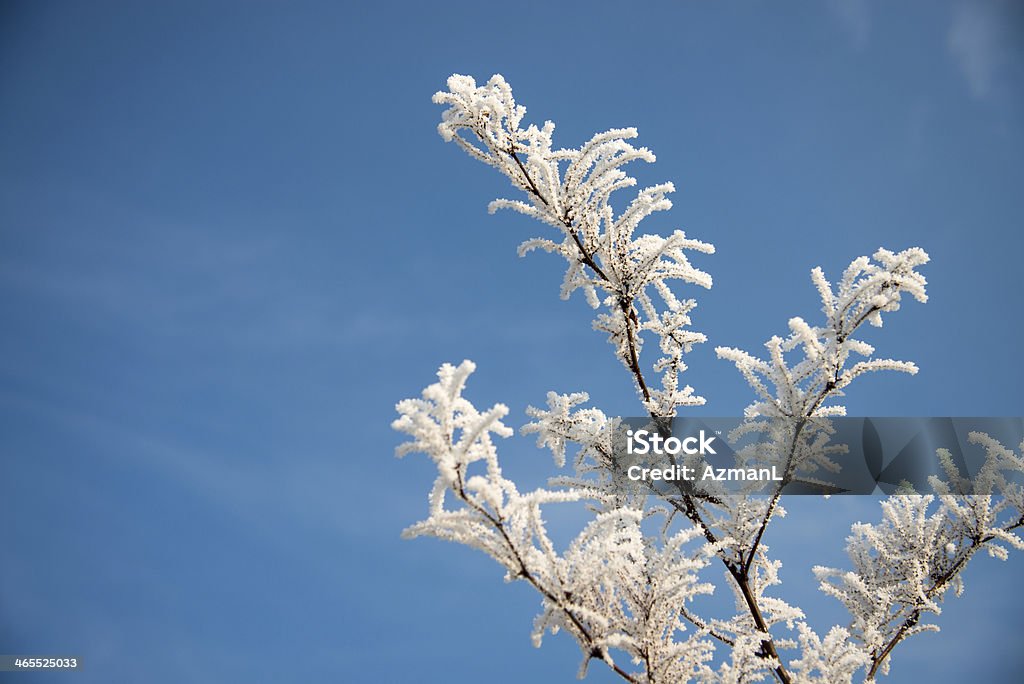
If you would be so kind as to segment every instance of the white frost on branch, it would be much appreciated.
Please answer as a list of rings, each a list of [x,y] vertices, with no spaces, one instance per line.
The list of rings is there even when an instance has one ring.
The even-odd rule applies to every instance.
[[[396,406],[400,416],[392,426],[412,438],[397,448],[398,456],[420,451],[433,459],[439,474],[430,497],[429,518],[405,530],[408,537],[426,535],[461,543],[487,553],[505,568],[507,580],[527,580],[542,595],[542,611],[535,622],[534,641],[539,646],[544,632],[569,631],[583,652],[582,676],[590,659],[603,660],[631,681],[683,681],[709,678],[713,647],[704,631],[682,622],[680,610],[698,595],[711,593],[713,586],[699,581],[698,574],[709,562],[695,529],[680,530],[658,545],[642,531],[644,511],[624,506],[598,515],[561,554],[547,534],[542,514],[542,505],[580,500],[580,492],[539,490],[521,495],[512,482],[502,476],[492,435],[507,436],[512,432],[499,421],[508,411],[501,403],[482,413],[461,395],[475,364],[466,360],[456,367],[446,363],[438,372],[438,382],[427,387],[419,399],[405,399]],[[625,653],[631,662],[644,668],[631,676],[615,662],[611,650]],[[471,474],[474,464],[483,464],[483,473]],[[446,507],[446,497],[456,500],[455,508]]]
[[[425,453],[435,462],[438,474],[429,498],[430,517],[404,531],[407,537],[430,535],[478,548],[494,558],[514,577],[523,572],[522,564],[537,557],[543,559],[550,543],[543,528],[540,512],[541,504],[577,500],[575,492],[550,492],[542,489],[524,495],[519,493],[513,482],[502,476],[491,434],[507,438],[513,431],[500,421],[509,410],[501,403],[482,413],[461,395],[467,378],[475,369],[473,362],[465,361],[458,366],[444,364],[438,372],[438,382],[425,388],[420,399],[405,399],[395,406],[401,416],[392,423],[393,428],[409,435],[412,439],[396,448],[399,457],[412,452]],[[449,494],[461,505],[454,509],[444,507]],[[483,473],[471,472],[471,466],[483,463]],[[528,544],[519,549],[516,544]]]
[[[845,408],[839,405],[825,406],[824,402],[830,396],[842,396],[842,390],[860,375],[873,371],[892,370],[915,374],[918,368],[911,362],[871,358],[875,348],[852,335],[866,322],[874,326],[882,326],[882,313],[898,311],[904,292],[922,303],[927,301],[925,278],[914,269],[929,261],[927,253],[916,247],[896,253],[880,248],[873,256],[874,261],[862,256],[854,260],[844,273],[836,293],[820,268],[812,269],[811,276],[821,298],[825,321],[822,326],[812,327],[799,317],[789,319],[790,334],[786,339],[774,335],[766,344],[768,359],[761,359],[739,349],[727,347],[715,348],[719,357],[733,362],[759,398],[746,409],[747,416],[798,417],[845,415]],[[799,349],[803,357],[792,366],[786,362],[785,355]],[[846,367],[851,354],[868,359]]]
[[[771,559],[763,539],[772,518],[786,514],[778,499],[713,488],[683,490],[652,505],[643,494],[625,494],[614,486],[613,440],[621,422],[590,406],[587,393],[548,394],[546,409],[528,408],[532,422],[522,428],[563,467],[571,452],[575,472],[524,495],[502,473],[493,436],[509,437],[504,404],[480,412],[462,394],[474,364],[467,360],[458,366],[444,365],[419,399],[400,401],[394,427],[410,437],[397,453],[423,452],[433,460],[439,473],[429,497],[428,518],[406,529],[406,536],[430,535],[482,550],[504,567],[507,579],[527,582],[540,594],[542,605],[534,627],[535,644],[548,632],[567,631],[582,652],[581,677],[595,658],[629,682],[850,682],[861,671],[869,682],[888,670],[891,650],[906,637],[936,626],[920,622],[928,613],[937,614],[946,591],[962,592],[961,571],[979,549],[1004,559],[1008,548],[1024,548],[1016,530],[1024,526],[1023,458],[987,435],[971,433],[969,441],[986,449],[987,461],[975,478],[964,480],[947,452],[938,453],[946,478],[930,482],[939,496],[897,496],[884,501],[882,523],[854,525],[847,547],[853,569],[815,568],[822,590],[844,603],[853,618],[848,627],[834,626],[822,638],[807,625],[803,611],[778,597],[781,562]],[[649,149],[633,147],[635,128],[614,129],[595,135],[579,149],[554,149],[552,122],[522,127],[525,113],[500,75],[479,86],[468,76],[453,75],[434,101],[447,106],[438,131],[473,157],[501,171],[526,198],[494,201],[489,209],[514,209],[559,230],[560,239],[536,238],[521,244],[520,255],[537,248],[563,256],[568,264],[562,287],[563,299],[580,289],[596,312],[593,327],[607,334],[620,361],[629,369],[646,410],[655,424],[704,400],[679,383],[684,354],[706,337],[690,328],[695,301],[676,297],[668,281],[711,287],[711,277],[690,264],[687,252],[713,253],[713,247],[676,231],[667,237],[637,233],[642,219],[671,207],[669,182],[643,190],[617,215],[609,201],[615,191],[637,185],[621,168],[632,160],[655,161]],[[758,397],[745,411],[751,420],[737,431],[760,435],[767,419],[775,426],[759,441],[739,449],[740,463],[778,463],[787,478],[835,468],[842,445],[830,445],[827,416],[845,414],[842,406],[828,404],[859,375],[878,370],[917,371],[913,363],[874,358],[874,347],[853,336],[864,323],[881,326],[882,314],[898,310],[904,293],[924,303],[926,281],[916,269],[929,261],[924,250],[913,248],[896,253],[883,249],[853,261],[834,289],[819,267],[810,274],[821,298],[825,321],[815,328],[799,317],[789,320],[789,336],[768,340],[766,360],[732,348],[718,347],[718,355],[735,363]],[[544,505],[585,501],[593,518],[562,551],[546,533]],[[721,565],[736,608],[722,617],[701,616],[692,602],[714,588],[699,576],[712,561]],[[661,388],[648,388],[640,362],[644,334],[656,336],[662,357],[650,365],[661,377]],[[802,358],[791,364],[785,358],[798,350]]]
[[[947,450],[937,450],[947,479],[929,478],[939,496],[901,495],[882,501],[883,520],[878,524],[856,523],[847,539],[847,552],[853,567],[849,572],[820,566],[814,568],[822,591],[842,602],[852,616],[850,632],[868,655],[873,666],[869,674],[889,672],[889,652],[904,639],[923,631],[938,631],[938,625],[922,621],[929,614],[940,615],[942,598],[951,590],[958,597],[965,590],[961,573],[971,558],[980,550],[1005,561],[1009,548],[1024,550],[1024,541],[1016,532],[1024,523],[1024,488],[1019,483],[1024,472],[1024,459],[985,433],[971,432],[967,441],[985,447],[987,458],[977,478],[972,478],[972,490],[988,493],[959,494],[966,482],[957,471]]]
[[[791,670],[798,680],[807,684],[849,684],[857,672],[869,664],[869,658],[864,649],[851,642],[849,632],[844,628],[836,626],[830,629],[824,639],[819,638],[804,622],[797,623],[801,658],[790,662]]]
[[[471,156],[499,170],[526,195],[528,201],[500,199],[490,203],[490,211],[510,208],[558,229],[562,239],[534,238],[520,245],[520,256],[536,248],[561,255],[568,263],[561,291],[563,299],[581,288],[593,309],[600,309],[592,323],[615,347],[617,357],[633,374],[647,409],[656,415],[673,416],[677,407],[704,404],[689,385],[680,387],[679,376],[687,368],[681,357],[707,337],[689,328],[695,300],[677,298],[667,283],[673,280],[710,288],[712,277],[691,264],[685,252],[714,253],[714,246],[688,237],[678,229],[667,237],[652,234],[636,235],[640,222],[655,212],[668,210],[672,205],[665,195],[675,190],[670,182],[642,189],[622,213],[616,215],[610,203],[612,192],[637,185],[621,168],[632,161],[656,161],[652,151],[627,142],[638,136],[635,128],[612,129],[595,135],[579,149],[552,149],[553,122],[522,127],[526,109],[515,102],[509,84],[498,74],[480,87],[470,76],[454,75],[448,79],[448,90],[434,94],[434,103],[449,105],[437,130],[446,141],[454,141]],[[644,385],[639,364],[644,332],[656,335],[662,355],[653,366],[663,379],[659,390]]]

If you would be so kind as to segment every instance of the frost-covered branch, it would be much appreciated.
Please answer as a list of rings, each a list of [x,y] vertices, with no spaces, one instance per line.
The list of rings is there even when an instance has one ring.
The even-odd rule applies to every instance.
[[[492,435],[509,436],[512,432],[500,422],[508,409],[499,404],[481,413],[461,394],[475,365],[466,360],[457,367],[445,363],[438,372],[438,382],[424,389],[421,399],[407,399],[396,405],[400,415],[392,427],[412,437],[396,453],[423,452],[433,460],[439,473],[429,499],[429,518],[405,530],[406,537],[428,535],[467,545],[487,553],[506,569],[506,580],[524,579],[542,595],[542,611],[535,622],[534,641],[538,646],[545,631],[567,630],[576,640],[584,656],[581,676],[591,658],[601,660],[627,681],[675,682],[705,675],[712,648],[701,629],[680,640],[687,628],[680,616],[679,608],[696,596],[712,592],[712,586],[698,581],[698,572],[707,565],[707,555],[688,547],[699,534],[693,529],[678,531],[657,549],[640,529],[645,514],[640,509],[624,507],[600,513],[561,555],[545,532],[542,505],[580,500],[581,492],[539,490],[521,495],[512,482],[502,476]],[[615,661],[611,649],[625,652],[633,662],[645,665],[642,673],[629,673]],[[456,508],[445,507],[447,497],[455,498]]]
[[[624,211],[616,215],[609,201],[615,191],[637,185],[621,168],[633,160],[654,162],[654,154],[644,147],[636,148],[628,141],[638,136],[634,128],[614,129],[595,135],[579,149],[553,149],[553,122],[522,127],[526,109],[515,102],[509,84],[498,74],[481,87],[469,76],[454,75],[448,79],[448,90],[434,94],[435,103],[448,105],[438,129],[444,140],[455,142],[471,156],[499,170],[526,195],[528,201],[501,199],[490,203],[490,211],[513,209],[555,228],[563,235],[559,242],[546,238],[529,239],[519,247],[520,256],[537,248],[561,255],[568,263],[560,295],[565,299],[580,288],[595,311],[594,328],[607,334],[620,361],[629,369],[647,409],[654,415],[672,416],[678,407],[704,404],[690,386],[679,387],[679,376],[687,368],[681,357],[707,338],[690,328],[694,299],[678,299],[667,283],[674,280],[711,288],[711,276],[690,264],[686,251],[714,253],[713,245],[689,238],[677,229],[668,238],[657,235],[636,235],[640,222],[655,212],[669,209],[672,205],[665,195],[675,190],[670,182],[642,189]],[[644,331],[656,335],[662,355],[652,368],[661,375],[661,389],[650,388],[640,365]]]
[[[881,247],[870,259],[863,256],[854,260],[844,272],[836,292],[819,266],[811,271],[811,278],[821,298],[825,324],[813,328],[798,316],[789,320],[790,334],[786,340],[775,335],[765,343],[769,359],[760,359],[737,348],[717,347],[718,357],[732,361],[759,398],[745,409],[746,416],[780,418],[794,422],[783,478],[787,482],[805,461],[797,457],[806,427],[812,418],[846,414],[843,405],[824,406],[828,400],[842,395],[843,389],[859,376],[872,371],[894,370],[915,374],[918,367],[910,362],[871,358],[875,348],[852,335],[866,322],[877,327],[883,326],[882,313],[898,311],[904,292],[923,303],[927,301],[925,278],[914,269],[928,262],[929,256],[920,248],[911,248],[895,254]],[[747,562],[755,557],[764,534],[776,510],[781,488],[771,497],[746,553]],[[802,356],[793,366],[787,364],[785,355],[799,351]],[[848,359],[855,354],[867,359],[847,368]],[[810,449],[809,453],[821,453],[821,449]]]
[[[505,568],[507,580],[524,580],[542,596],[533,636],[538,646],[544,634],[567,630],[583,653],[580,676],[595,657],[627,681],[640,682],[849,682],[860,671],[870,680],[887,670],[891,651],[902,639],[935,626],[920,624],[950,588],[962,590],[961,571],[979,549],[998,556],[1024,544],[1014,531],[1024,525],[1024,496],[1018,484],[1024,460],[987,435],[972,434],[970,440],[986,449],[987,463],[967,487],[949,454],[939,453],[947,478],[932,482],[938,497],[901,496],[885,502],[881,524],[856,524],[848,541],[852,572],[816,567],[822,590],[846,604],[854,619],[849,627],[835,626],[821,637],[808,626],[803,611],[778,597],[781,563],[770,558],[764,536],[773,517],[786,515],[776,488],[771,496],[679,481],[650,491],[624,487],[614,444],[622,422],[589,405],[587,393],[548,393],[546,408],[527,408],[531,421],[521,430],[551,451],[559,468],[571,461],[572,473],[550,479],[547,487],[523,494],[502,473],[493,436],[509,437],[503,404],[480,412],[461,395],[474,365],[467,361],[457,367],[445,364],[421,398],[401,401],[394,427],[411,437],[398,451],[426,453],[438,467],[427,519],[406,529],[406,536],[433,536],[478,548]],[[521,244],[520,256],[537,249],[561,255],[567,262],[560,295],[566,299],[579,289],[596,312],[592,327],[607,334],[657,432],[665,430],[680,408],[705,403],[690,386],[680,386],[684,354],[707,337],[691,329],[694,299],[680,299],[669,286],[677,282],[710,288],[712,277],[690,264],[688,252],[713,253],[715,248],[677,231],[666,237],[638,232],[642,220],[669,207],[670,182],[643,189],[618,213],[611,207],[612,194],[637,184],[622,168],[631,161],[655,161],[649,149],[634,146],[635,128],[613,129],[596,135],[576,150],[553,147],[554,123],[524,126],[525,111],[501,75],[480,86],[470,77],[453,75],[434,101],[447,107],[438,129],[443,138],[502,173],[523,196],[492,201],[489,210],[512,209],[554,228],[556,237],[537,237]],[[719,357],[733,362],[757,397],[744,411],[749,420],[731,433],[749,441],[734,451],[738,462],[777,464],[785,482],[813,483],[816,470],[834,471],[845,446],[831,443],[830,416],[846,415],[835,401],[860,375],[884,369],[916,374],[914,363],[874,357],[875,349],[857,336],[864,323],[881,327],[884,315],[899,309],[904,294],[924,303],[926,280],[917,270],[929,260],[923,249],[881,250],[853,261],[833,288],[819,267],[811,272],[825,318],[817,327],[793,317],[788,336],[769,339],[764,359],[730,347],[715,348]],[[547,535],[542,508],[559,502],[586,506],[593,518],[563,550]],[[715,557],[736,600],[725,617],[701,615],[693,601],[714,588],[699,579]],[[657,338],[661,358],[641,365],[644,339]],[[646,374],[660,375],[660,387],[651,387]]]
[[[899,311],[903,294],[908,294],[921,303],[927,302],[926,279],[915,269],[928,262],[929,257],[922,249],[914,247],[897,253],[881,248],[875,252],[872,260],[862,256],[854,260],[844,273],[836,293],[820,268],[813,269],[810,276],[820,295],[825,319],[822,326],[813,327],[797,316],[789,321],[790,335],[785,338],[774,336],[765,343],[769,358],[761,359],[736,348],[716,347],[718,357],[733,362],[759,399],[745,409],[746,416],[800,418],[846,414],[843,406],[823,406],[828,398],[842,396],[842,390],[860,375],[874,371],[893,370],[915,374],[918,368],[911,362],[871,358],[875,348],[852,335],[866,322],[877,327],[883,326],[882,313]],[[801,357],[793,366],[787,363],[785,355],[799,352]],[[847,368],[850,356],[859,356],[867,359]]]
[[[940,496],[895,495],[882,503],[883,521],[877,524],[857,523],[847,541],[847,551],[854,568],[847,572],[818,566],[814,568],[822,591],[842,601],[852,616],[851,632],[869,657],[868,679],[888,672],[890,653],[896,645],[916,633],[939,630],[937,624],[921,622],[927,614],[940,615],[942,598],[951,588],[957,597],[965,590],[961,573],[977,552],[984,550],[991,556],[1006,560],[1009,548],[1024,549],[1024,540],[1014,531],[1024,526],[1024,488],[1020,483],[1024,468],[1024,459],[985,433],[971,432],[967,440],[986,449],[986,460],[980,472],[972,479],[972,490],[986,493],[964,495],[962,474],[958,473],[947,450],[941,448],[938,454],[947,478],[931,477],[931,484]],[[1024,455],[1024,442],[1018,447]]]
[[[675,415],[677,407],[705,403],[689,386],[679,389],[679,374],[686,369],[681,356],[706,337],[689,329],[693,300],[678,300],[666,282],[673,279],[710,287],[711,277],[691,266],[683,250],[714,251],[711,245],[686,238],[680,230],[665,238],[653,234],[633,238],[640,221],[652,213],[672,206],[664,195],[674,189],[669,183],[643,190],[617,218],[608,200],[613,192],[637,183],[619,168],[633,159],[655,161],[647,148],[635,148],[626,141],[637,136],[635,129],[615,129],[596,135],[579,150],[552,150],[553,123],[522,128],[525,109],[515,102],[509,85],[498,75],[479,88],[472,78],[455,75],[448,80],[449,91],[435,94],[435,102],[448,105],[438,131],[472,156],[498,169],[528,196],[530,202],[497,200],[490,209],[511,208],[561,230],[562,242],[539,238],[522,243],[520,254],[538,248],[561,254],[569,262],[562,288],[563,299],[579,288],[598,312],[593,327],[607,333],[621,362],[630,370],[647,411],[656,420]],[[758,604],[761,597],[750,587],[750,567],[726,554],[722,541],[705,520],[701,507],[713,502],[696,500],[691,492],[683,492],[671,502],[717,551],[749,608],[761,658],[775,662],[775,672],[783,683],[790,680],[780,661]],[[662,390],[650,390],[639,362],[645,330],[656,334],[663,355],[653,367],[662,377]],[[573,436],[542,420],[537,423],[541,443],[550,443],[564,460],[564,443]],[[602,455],[602,451],[589,444],[581,454]],[[597,458],[595,471],[608,467]]]

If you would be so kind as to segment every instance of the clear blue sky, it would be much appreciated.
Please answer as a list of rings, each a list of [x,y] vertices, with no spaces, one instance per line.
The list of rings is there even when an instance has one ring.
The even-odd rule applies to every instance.
[[[75,652],[88,661],[75,682],[487,681],[570,680],[579,662],[569,638],[559,635],[535,651],[527,637],[538,602],[528,587],[502,584],[497,566],[474,552],[428,540],[402,542],[399,531],[424,515],[433,468],[423,459],[394,460],[393,404],[429,383],[440,362],[473,358],[480,367],[468,394],[480,404],[508,402],[515,426],[547,390],[588,390],[609,413],[636,413],[636,399],[581,300],[559,302],[560,262],[552,256],[515,257],[514,246],[545,229],[517,215],[486,216],[487,201],[510,193],[500,177],[439,140],[431,97],[451,72],[507,76],[532,121],[555,120],[559,144],[576,145],[605,127],[635,125],[660,161],[638,171],[642,182],[675,181],[675,209],[648,222],[647,230],[682,229],[719,247],[697,263],[716,278],[694,317],[713,342],[692,354],[687,380],[709,399],[708,415],[735,415],[750,399],[735,371],[712,356],[715,343],[757,349],[793,315],[814,316],[818,307],[807,273],[816,264],[833,274],[859,254],[920,244],[931,253],[929,304],[910,304],[872,338],[884,355],[917,361],[918,377],[867,378],[848,398],[853,415],[1023,415],[1020,312],[1024,158],[1024,18],[1013,4],[943,2],[717,3],[681,2],[588,3],[7,2],[0,6],[0,613],[0,652]],[[941,635],[922,635],[897,652],[891,681],[995,681],[1019,666],[1022,558],[1005,565],[983,557],[968,571],[966,598],[947,603]],[[785,558],[783,596],[802,604],[822,628],[843,614],[813,589],[809,562],[839,563],[849,520],[877,518],[875,502],[846,498],[828,511],[801,501],[768,540]],[[552,473],[551,459],[517,438],[502,451],[509,472],[535,484]],[[596,667],[591,681],[611,681]]]

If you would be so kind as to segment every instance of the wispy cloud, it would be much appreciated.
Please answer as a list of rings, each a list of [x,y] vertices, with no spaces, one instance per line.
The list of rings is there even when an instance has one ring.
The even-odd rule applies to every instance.
[[[856,49],[860,50],[866,47],[870,32],[871,24],[871,18],[867,0],[829,0],[828,7],[833,15],[847,34]]]
[[[360,310],[340,285],[307,276],[300,266],[289,265],[303,257],[294,251],[281,258],[288,249],[282,238],[222,235],[179,227],[162,231],[139,219],[134,230],[126,228],[91,231],[87,236],[62,232],[60,243],[41,253],[25,255],[0,254],[0,285],[9,296],[35,302],[45,310],[65,313],[73,321],[88,319],[96,323],[175,344],[194,339],[206,344],[276,348],[301,348],[313,345],[349,346],[409,333],[409,325],[400,312]]]
[[[352,481],[362,474],[357,466],[335,454],[306,452],[250,454],[243,458],[185,443],[187,438],[172,440],[143,432],[133,427],[89,411],[0,390],[0,407],[15,413],[31,415],[73,435],[77,441],[97,447],[96,453],[111,466],[141,468],[156,480],[175,483],[225,511],[252,529],[268,531],[276,524],[283,526],[296,523],[327,527],[343,534],[362,534],[361,527],[342,511],[343,500],[338,490],[341,483]]]
[[[999,27],[998,5],[994,3],[966,3],[955,6],[947,39],[947,47],[958,68],[966,80],[971,95],[977,99],[985,99],[991,95],[994,88],[998,69],[1002,61],[1002,50]]]

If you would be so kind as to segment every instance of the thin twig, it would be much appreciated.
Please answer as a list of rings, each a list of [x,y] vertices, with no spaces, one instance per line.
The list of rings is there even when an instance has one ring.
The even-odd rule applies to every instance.
[[[919,623],[922,612],[922,607],[916,607],[911,613],[901,624],[893,636],[880,651],[872,657],[872,664],[867,675],[868,681],[872,680],[877,672],[891,652],[906,636],[908,631]],[[924,597],[930,599],[942,590],[963,568],[973,555],[987,543],[993,540],[997,537],[991,534],[983,537],[973,539],[970,547],[947,571],[937,578],[932,586],[924,592]],[[1024,526],[1024,515],[1014,523],[1004,528],[1003,531],[1008,532],[1018,528]]]
[[[501,519],[469,498],[464,489],[461,468],[456,466],[456,486],[454,490],[461,501],[486,519],[495,530],[499,532],[508,550],[517,564],[516,575],[524,579],[536,589],[547,600],[558,607],[569,620],[578,633],[586,649],[586,657],[599,659],[623,679],[634,684],[641,684],[638,680],[613,662],[603,650],[594,646],[594,638],[579,617],[574,614],[567,605],[568,596],[557,596],[539,582],[526,566],[525,562],[509,536]]]

